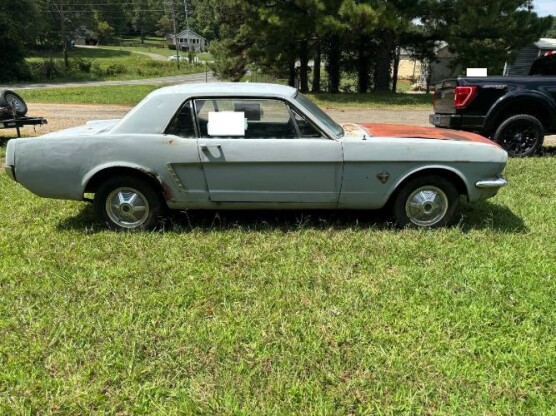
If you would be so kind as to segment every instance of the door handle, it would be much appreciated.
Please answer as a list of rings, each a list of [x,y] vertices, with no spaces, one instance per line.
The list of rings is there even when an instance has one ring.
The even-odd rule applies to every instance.
[[[200,146],[202,151],[208,151],[208,149],[212,147],[217,147],[215,148],[220,149],[222,148],[221,144],[201,144]]]

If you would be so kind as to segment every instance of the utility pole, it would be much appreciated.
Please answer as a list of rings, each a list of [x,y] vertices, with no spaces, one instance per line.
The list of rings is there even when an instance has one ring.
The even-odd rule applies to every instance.
[[[186,29],[188,36],[187,41],[187,45],[189,49],[189,44],[190,40],[189,35],[189,28],[188,11],[187,0],[184,0],[185,17],[186,21]]]
[[[180,57],[179,52],[180,46],[177,38],[176,27],[176,19],[174,6],[174,2],[175,1],[171,0],[171,10],[173,22],[174,38],[174,40],[176,48],[177,61],[177,65],[178,71],[180,68]]]

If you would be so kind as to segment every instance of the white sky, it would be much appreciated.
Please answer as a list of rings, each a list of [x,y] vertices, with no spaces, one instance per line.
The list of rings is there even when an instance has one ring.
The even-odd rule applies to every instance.
[[[535,10],[537,12],[539,16],[543,16],[552,15],[556,16],[556,0],[534,0]]]

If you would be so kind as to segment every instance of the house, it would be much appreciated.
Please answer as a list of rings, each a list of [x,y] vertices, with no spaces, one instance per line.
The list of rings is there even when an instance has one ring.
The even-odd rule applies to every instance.
[[[189,51],[202,52],[206,51],[207,41],[204,37],[189,29],[188,31],[187,29],[178,33],[176,37],[178,41],[179,49],[183,51]],[[167,44],[170,49],[176,49],[176,42],[173,34],[166,34],[166,40]]]
[[[516,60],[511,64],[506,62],[504,69],[503,75],[507,76],[514,75],[528,75],[531,66],[534,60],[539,57],[550,51],[556,51],[556,39],[552,38],[541,38],[536,42],[520,50],[517,54]]]

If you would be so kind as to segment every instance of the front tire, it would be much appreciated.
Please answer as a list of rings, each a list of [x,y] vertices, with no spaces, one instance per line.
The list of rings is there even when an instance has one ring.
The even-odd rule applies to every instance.
[[[155,228],[163,217],[165,205],[159,193],[146,181],[130,176],[119,176],[109,179],[100,185],[94,197],[93,204],[98,217],[104,223],[111,229],[135,231],[148,230]]]
[[[510,156],[519,157],[525,157],[533,155],[540,150],[544,140],[544,128],[541,122],[534,116],[523,114],[519,114],[506,119],[497,129],[493,136],[493,140],[500,145],[503,149],[507,151]]]
[[[402,227],[419,228],[436,228],[446,226],[452,218],[458,204],[459,198],[459,194],[454,185],[449,181],[442,177],[433,175],[414,178],[402,186],[395,198],[394,203],[394,213],[397,225]]]

